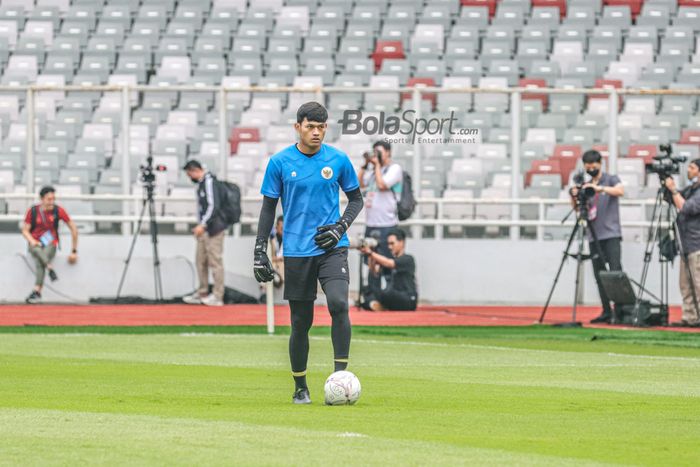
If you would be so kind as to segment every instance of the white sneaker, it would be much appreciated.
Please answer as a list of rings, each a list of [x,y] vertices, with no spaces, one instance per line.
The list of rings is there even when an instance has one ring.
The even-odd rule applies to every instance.
[[[222,306],[224,305],[223,301],[218,299],[212,294],[208,295],[208,296],[201,299],[201,303],[207,306],[213,306],[217,307]]]
[[[199,292],[195,291],[193,294],[184,296],[182,298],[183,302],[187,304],[202,304],[202,298]]]

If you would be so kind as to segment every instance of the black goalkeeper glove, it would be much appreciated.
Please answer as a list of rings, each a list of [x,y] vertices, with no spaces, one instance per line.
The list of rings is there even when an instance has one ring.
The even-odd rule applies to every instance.
[[[268,242],[266,238],[262,237],[257,237],[254,252],[254,273],[255,279],[259,282],[268,282],[273,280],[274,276],[274,271],[267,254],[267,246]]]
[[[326,251],[329,251],[335,247],[347,230],[348,226],[345,221],[342,219],[333,224],[324,225],[317,228],[317,234],[314,238],[315,244],[320,248]]]

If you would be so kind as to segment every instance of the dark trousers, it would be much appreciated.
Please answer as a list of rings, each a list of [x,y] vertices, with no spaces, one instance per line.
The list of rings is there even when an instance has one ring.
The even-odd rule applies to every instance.
[[[378,238],[378,245],[376,249],[377,253],[388,258],[394,258],[388,247],[387,238],[390,232],[396,228],[396,226],[384,227],[371,227],[367,226],[365,230],[365,237],[371,237]],[[380,275],[369,274],[368,279],[368,285],[371,290],[379,290],[381,287],[381,277],[383,276],[387,279],[391,272],[383,269]]]
[[[417,303],[416,297],[410,297],[407,293],[391,289],[386,289],[378,293],[377,298],[378,300],[385,309],[392,311],[416,311]]]
[[[598,250],[594,241],[589,242],[591,254],[594,255],[592,261],[594,273],[598,288],[603,308],[603,315],[607,317],[613,317],[610,301],[603,287],[600,277],[600,272],[606,270],[605,261],[606,259],[610,271],[618,271],[622,270],[621,261],[621,238],[610,238],[612,239],[599,240],[600,249],[602,250],[602,256]]]

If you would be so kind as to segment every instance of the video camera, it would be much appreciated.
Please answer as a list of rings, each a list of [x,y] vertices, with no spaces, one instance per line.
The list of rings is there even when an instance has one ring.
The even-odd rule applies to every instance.
[[[148,187],[152,187],[155,183],[156,176],[155,173],[158,172],[167,172],[167,166],[163,165],[153,165],[153,156],[148,156],[146,160],[146,165],[140,165],[140,178],[142,183]]]
[[[584,185],[591,181],[586,179],[586,174],[582,171],[578,171],[573,177],[574,184],[576,189],[577,189],[576,202],[578,206],[586,206],[586,201],[589,199],[594,197],[596,192],[594,188],[590,186],[584,188]],[[570,193],[573,197],[573,187]]]
[[[658,174],[662,184],[664,180],[672,176],[680,173],[681,164],[687,161],[687,157],[679,156],[672,156],[672,148],[670,144],[663,144],[658,147],[662,154],[655,156],[652,163],[648,168],[648,172]]]

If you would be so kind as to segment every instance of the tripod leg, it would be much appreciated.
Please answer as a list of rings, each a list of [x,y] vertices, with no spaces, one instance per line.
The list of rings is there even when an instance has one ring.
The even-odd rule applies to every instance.
[[[639,284],[640,284],[633,312],[635,325],[639,323],[639,315],[647,278],[652,257],[653,248],[656,243],[659,236],[663,218],[663,211],[664,189],[662,186],[658,191],[652,214],[652,222],[649,228],[647,236],[647,242],[645,250],[644,263],[642,273]],[[662,302],[661,307],[665,306]],[[661,299],[664,298],[662,293]]]
[[[545,304],[538,321],[540,323],[542,323],[548,309],[550,302],[566,261],[569,255],[569,251],[579,228],[578,221],[574,226],[568,240],[567,245],[564,251],[563,256],[561,261],[556,275]]]
[[[149,199],[149,204],[150,232],[153,251],[154,282],[155,286],[155,297],[156,301],[162,301],[164,297],[163,295],[162,278],[160,268],[160,262],[158,250],[158,229],[156,219],[155,203],[151,195]]]
[[[144,216],[147,204],[147,199],[142,200],[142,206],[138,221],[136,230],[133,236],[129,251],[126,259],[125,264],[120,281],[116,297],[116,301],[119,300],[126,276],[129,265],[132,257],[136,242],[141,231]]]
[[[578,236],[579,234],[579,245],[576,260],[577,260],[575,286],[574,299],[572,311],[572,319],[571,323],[575,325],[581,325],[576,322],[577,316],[577,309],[579,298],[581,277],[583,268],[583,253],[587,228],[587,219],[584,218],[579,221],[582,225],[579,229]]]

